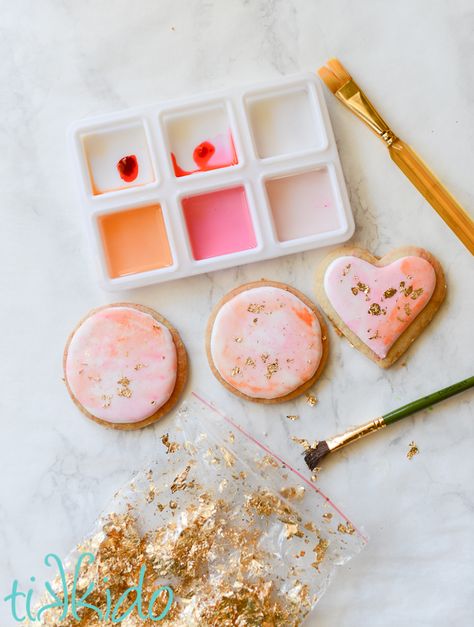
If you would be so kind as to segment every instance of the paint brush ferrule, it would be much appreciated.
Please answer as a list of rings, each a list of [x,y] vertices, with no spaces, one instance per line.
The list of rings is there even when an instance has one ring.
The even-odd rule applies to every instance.
[[[377,135],[390,147],[398,138],[379,114],[366,96],[352,78],[335,92],[336,97],[357,116]]]
[[[345,433],[334,436],[326,440],[330,452],[333,452],[342,448],[353,442],[362,438],[386,426],[386,424],[383,418],[379,417],[369,422],[357,427],[347,430]]]

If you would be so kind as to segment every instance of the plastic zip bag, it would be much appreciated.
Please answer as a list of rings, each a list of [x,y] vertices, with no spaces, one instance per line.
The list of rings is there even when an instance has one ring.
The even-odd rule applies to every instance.
[[[116,494],[107,510],[100,516],[94,531],[68,556],[65,580],[56,579],[51,592],[58,600],[58,607],[43,611],[36,625],[71,627],[78,624],[91,627],[121,623],[125,627],[160,624],[176,627],[293,627],[301,624],[324,593],[336,568],[351,559],[366,543],[366,537],[317,487],[199,395],[195,394],[178,409],[169,433],[162,438],[164,448],[153,462],[149,464]],[[65,613],[65,597],[69,608]]]

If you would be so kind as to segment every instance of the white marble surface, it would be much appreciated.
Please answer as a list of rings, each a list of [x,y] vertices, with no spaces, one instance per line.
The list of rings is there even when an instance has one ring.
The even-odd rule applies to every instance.
[[[60,377],[62,350],[69,331],[90,308],[115,300],[97,286],[65,153],[65,129],[70,122],[81,117],[171,97],[315,68],[330,56],[340,56],[402,137],[414,145],[465,206],[472,208],[473,84],[473,13],[471,1],[409,0],[399,2],[331,0],[188,0],[106,1],[2,0],[0,28],[0,106],[1,318],[0,557],[0,595],[4,597],[14,577],[26,584],[47,551],[64,554],[87,530],[115,488],[157,450],[160,434],[172,428],[172,418],[138,433],[119,433],[103,429],[83,418],[70,401]],[[231,287],[259,277],[282,279],[312,296],[312,274],[323,250],[125,293],[128,299],[156,308],[180,329],[192,361],[189,390],[199,388],[301,468],[300,448],[288,441],[290,435],[319,438],[472,374],[473,334],[472,258],[388,159],[381,144],[331,97],[327,96],[357,223],[354,241],[380,255],[398,245],[413,244],[429,248],[444,263],[449,287],[448,300],[428,330],[401,362],[385,373],[331,332],[332,347],[329,366],[315,389],[320,404],[312,409],[300,401],[288,406],[264,408],[236,401],[210,375],[203,352],[203,330],[211,305]],[[465,626],[473,622],[473,428],[472,395],[466,394],[399,424],[330,461],[320,476],[320,484],[372,538],[364,552],[341,571],[308,624],[326,627]],[[410,440],[418,442],[421,453],[410,462],[405,456]],[[12,624],[0,602],[1,626]],[[299,412],[301,421],[289,422],[284,415]]]

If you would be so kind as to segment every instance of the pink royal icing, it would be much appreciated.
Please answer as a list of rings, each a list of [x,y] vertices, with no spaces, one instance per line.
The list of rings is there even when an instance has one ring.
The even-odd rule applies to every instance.
[[[263,286],[242,291],[222,306],[218,312],[213,325],[210,342],[211,353],[214,364],[221,377],[230,385],[242,393],[253,398],[275,399],[289,394],[313,377],[320,363],[323,350],[319,320],[313,311],[295,295],[281,288]]]
[[[384,267],[377,267],[364,260],[354,256],[344,256],[336,259],[328,266],[324,279],[324,288],[331,305],[350,330],[380,358],[384,359],[395,342],[427,304],[433,293],[436,283],[436,274],[432,265],[425,259],[415,256],[403,257]]]
[[[131,307],[121,306],[101,309],[87,318],[74,333],[68,348],[65,368],[67,380],[71,391],[80,404],[93,416],[112,423],[136,423],[148,418],[167,402],[174,390],[177,374],[177,354],[173,338],[168,328],[159,322],[151,315]]]

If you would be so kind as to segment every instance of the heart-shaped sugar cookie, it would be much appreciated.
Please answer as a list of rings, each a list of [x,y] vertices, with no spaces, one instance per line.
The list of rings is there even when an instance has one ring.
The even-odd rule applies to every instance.
[[[402,355],[431,320],[444,299],[446,289],[443,271],[438,261],[426,250],[413,247],[403,247],[395,250],[379,259],[365,250],[356,248],[344,248],[336,250],[327,257],[318,269],[316,291],[322,307],[335,326],[348,338],[353,345],[382,367],[389,367]]]

